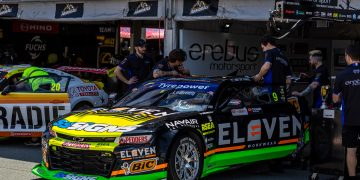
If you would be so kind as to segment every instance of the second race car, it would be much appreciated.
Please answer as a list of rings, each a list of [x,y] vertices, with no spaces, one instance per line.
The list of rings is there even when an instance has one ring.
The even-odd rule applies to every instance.
[[[309,122],[302,115],[296,98],[292,98],[291,104],[287,102],[284,90],[282,86],[262,87],[245,77],[233,78],[167,78],[146,82],[135,91],[126,96],[114,106],[110,108],[97,108],[80,112],[73,112],[50,123],[43,136],[42,143],[42,163],[34,167],[32,171],[37,176],[48,179],[137,179],[141,178],[152,179],[177,179],[186,180],[197,179],[219,171],[225,170],[235,165],[285,157],[295,153],[309,142]]]

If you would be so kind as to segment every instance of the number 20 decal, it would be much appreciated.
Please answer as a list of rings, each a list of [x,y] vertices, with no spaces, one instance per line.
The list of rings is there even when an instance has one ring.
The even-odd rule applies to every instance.
[[[60,83],[52,83],[51,86],[51,91],[60,91],[61,89]]]

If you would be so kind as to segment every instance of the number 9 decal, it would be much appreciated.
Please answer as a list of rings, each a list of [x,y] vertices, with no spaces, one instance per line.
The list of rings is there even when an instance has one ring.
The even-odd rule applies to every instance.
[[[61,90],[61,88],[60,83],[52,83],[51,86],[51,91],[53,91],[57,92]]]
[[[278,102],[278,98],[277,93],[273,92],[272,95],[274,101],[277,102]]]

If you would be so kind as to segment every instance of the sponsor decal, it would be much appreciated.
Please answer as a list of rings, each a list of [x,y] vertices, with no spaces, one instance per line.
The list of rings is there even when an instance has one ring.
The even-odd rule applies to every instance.
[[[213,122],[208,122],[210,123],[206,123],[201,125],[202,129],[202,131],[206,131],[213,130],[215,127]]]
[[[120,144],[143,144],[149,142],[149,140],[150,140],[152,136],[150,135],[142,135],[138,136],[130,136],[120,137]]]
[[[131,108],[124,107],[122,108],[116,108],[111,110],[116,111],[122,111],[131,114],[136,114],[140,116],[148,116],[161,117],[169,115],[176,113],[177,112],[172,113],[162,112],[164,111],[153,109],[147,109]]]
[[[191,85],[180,84],[176,84],[164,83],[160,83],[159,88],[163,88],[180,89],[190,89],[201,90],[205,90],[209,88],[210,88],[210,86],[202,85],[195,85],[189,84]]]
[[[181,127],[191,127],[195,128],[199,127],[198,120],[196,119],[185,119],[181,120],[177,120],[172,122],[165,123],[166,127],[173,130],[177,129]]]
[[[259,107],[255,108],[257,107],[253,108],[255,107],[251,108],[248,108],[248,113],[258,113],[262,112],[262,108]]]
[[[120,155],[121,159],[130,158],[134,158],[134,159],[138,158],[142,158],[146,156],[155,155],[156,155],[156,148],[154,147],[149,147],[145,148],[135,149],[130,150],[120,151]]]
[[[193,96],[197,93],[193,91],[176,91],[170,94],[182,95],[186,95]]]
[[[125,175],[133,174],[150,171],[154,169],[156,167],[158,158],[151,158],[153,159],[148,159],[136,161],[134,161],[129,164],[128,162],[124,162],[122,166],[120,167],[125,171]]]
[[[84,6],[83,8],[84,4],[82,3],[68,3],[64,4],[56,4],[56,8],[55,17],[56,19],[61,18],[79,18],[83,16]]]
[[[247,143],[255,141],[265,141],[296,136],[300,134],[301,128],[301,124],[299,120],[294,116],[288,116],[286,117],[276,117],[269,119],[261,119],[251,120],[248,124],[246,128],[239,126],[238,122],[228,123],[223,123],[218,125],[218,129],[219,145],[239,144],[247,142]]]
[[[232,116],[239,116],[248,115],[248,112],[246,108],[242,108],[240,109],[231,109]]]
[[[157,16],[158,6],[158,1],[152,0],[151,1],[147,1],[131,2],[128,3],[129,9],[128,13],[127,14],[128,17],[140,17],[153,16]]]
[[[78,94],[81,96],[99,96],[99,93],[97,92],[82,92]]]
[[[17,32],[32,33],[58,33],[59,31],[59,24],[55,23],[51,23],[45,22],[47,23],[41,22],[28,22],[18,21],[14,21],[12,25],[13,32]]]
[[[47,50],[47,44],[41,40],[40,36],[34,36],[29,43],[25,44],[25,51],[27,51],[28,52],[30,56],[33,60],[38,58],[41,54],[42,53]]]
[[[106,124],[96,124],[92,122],[70,122],[64,119],[63,119],[54,123],[53,126],[58,127],[62,129],[72,130],[90,132],[96,132],[100,133],[107,132],[128,132],[136,129],[138,127],[136,126],[118,126]]]
[[[97,178],[98,177],[87,176],[75,174],[60,172],[57,173],[53,176],[56,178],[62,179],[73,180],[96,180]]]
[[[216,15],[218,10],[218,6],[219,0],[195,0],[197,1],[191,0],[184,0],[183,15],[184,16],[214,16]]]
[[[88,149],[90,148],[90,144],[83,143],[73,142],[65,142],[61,145],[64,147],[68,147],[82,149]]]
[[[345,81],[345,86],[359,86],[360,84],[360,79],[355,79],[357,80],[353,80]]]
[[[96,91],[99,89],[94,85],[90,85],[92,86],[83,86],[77,87],[78,91],[81,92]]]
[[[70,105],[52,105],[54,104],[33,105],[29,104],[25,105],[1,104],[0,107],[0,127],[2,131],[22,131],[20,132],[23,136],[25,132],[37,130],[35,131],[45,131],[46,125],[51,121],[58,117],[70,112]]]

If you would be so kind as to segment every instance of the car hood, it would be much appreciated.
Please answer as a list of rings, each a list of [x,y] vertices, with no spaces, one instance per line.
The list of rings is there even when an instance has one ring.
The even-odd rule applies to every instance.
[[[79,112],[74,112],[67,115],[55,121],[53,121],[51,129],[57,133],[59,133],[71,136],[84,137],[116,137],[120,136],[124,133],[136,130],[137,129],[144,125],[169,115],[178,114],[177,112],[165,108],[151,107],[142,108],[122,107],[116,108],[100,108]]]

